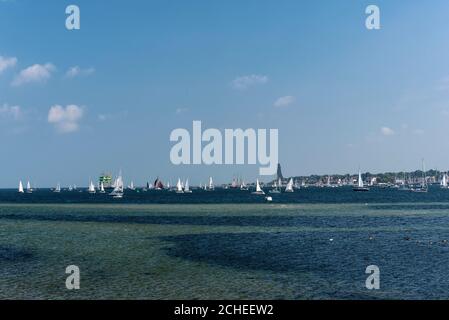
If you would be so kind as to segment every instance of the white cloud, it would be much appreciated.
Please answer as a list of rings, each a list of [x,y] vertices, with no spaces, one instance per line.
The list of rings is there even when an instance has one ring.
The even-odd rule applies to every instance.
[[[394,130],[388,127],[382,127],[381,129],[381,133],[385,136],[391,136],[395,134]]]
[[[268,77],[264,75],[247,75],[249,76],[244,76],[238,77],[232,81],[232,86],[236,89],[243,90],[248,88],[249,87],[256,85],[264,84],[268,82]]]
[[[17,58],[13,57],[8,57],[0,56],[0,74],[4,72],[6,69],[14,67],[17,63]]]
[[[4,105],[0,106],[0,117],[12,118],[15,120],[21,119],[20,118],[22,113],[20,106],[10,106],[7,104],[2,104]]]
[[[186,112],[190,109],[186,108],[177,108],[176,110],[176,114],[178,114],[178,115]]]
[[[69,105],[65,107],[65,108],[59,105],[55,105],[50,108],[48,115],[48,122],[55,125],[57,130],[61,133],[69,133],[77,131],[79,128],[79,121],[82,119],[84,112],[83,108],[76,105]]]
[[[278,108],[285,107],[289,106],[290,105],[295,101],[295,97],[291,96],[284,96],[279,98],[274,102],[274,106]]]
[[[94,73],[96,69],[92,68],[83,69],[78,66],[74,66],[74,67],[69,68],[65,75],[68,78],[73,78],[79,76],[88,76]]]
[[[413,133],[416,135],[423,135],[424,134],[424,130],[420,129],[416,129],[412,131],[414,132]]]
[[[12,83],[13,86],[19,86],[27,83],[36,82],[45,82],[51,77],[51,73],[55,71],[55,67],[52,63],[48,63],[44,65],[36,64],[31,66],[21,71],[15,78]]]

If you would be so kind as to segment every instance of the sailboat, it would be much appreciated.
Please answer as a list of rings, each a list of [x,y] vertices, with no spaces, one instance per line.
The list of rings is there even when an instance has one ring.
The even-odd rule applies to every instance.
[[[294,192],[293,185],[293,180],[291,177],[286,187],[285,192],[289,192],[290,193]]]
[[[215,188],[214,186],[212,177],[210,177],[209,180],[209,184],[208,189],[209,191],[213,191]]]
[[[116,179],[114,184],[115,186],[113,190],[110,194],[114,198],[123,198],[124,189],[124,185],[122,176],[121,171]]]
[[[191,191],[189,185],[189,180],[187,179],[185,183],[184,189],[184,193],[192,193],[192,189]]]
[[[178,180],[176,187],[176,193],[184,193],[182,186],[181,180],[179,177]]]
[[[424,158],[422,161],[422,181],[421,186],[414,188],[411,189],[412,192],[421,193],[426,193],[428,192],[428,188],[427,183],[424,161]]]
[[[280,185],[278,188],[278,183],[277,185],[276,180],[273,184],[273,188],[268,192],[271,193],[281,193],[280,189]]]
[[[104,184],[102,181],[100,184],[100,189],[99,193],[105,194],[103,193],[105,193]]]
[[[61,187],[59,182],[53,192],[56,193],[60,193],[61,191]]]
[[[448,188],[447,173],[444,173],[441,181],[440,186],[441,188],[446,189]]]
[[[20,193],[24,193],[24,190],[22,182],[23,181],[19,181],[19,185],[18,192]]]
[[[135,189],[133,181],[132,180],[129,187],[128,185],[128,189],[134,191]]]
[[[27,183],[26,193],[32,193],[33,192],[33,188],[32,190],[31,185],[29,181]]]
[[[249,190],[244,180],[243,179],[240,186],[240,190],[245,191]]]
[[[364,187],[364,185],[361,172],[359,169],[358,184],[357,186],[353,188],[353,191],[360,192],[368,191],[371,190],[367,187]]]
[[[293,188],[294,187],[296,189],[300,189],[301,187],[298,181],[299,180],[295,180]]]
[[[92,181],[92,179],[89,184],[88,191],[91,195],[92,194],[96,193],[95,187]]]
[[[260,186],[259,180],[257,178],[256,185],[256,191],[252,192],[252,194],[263,195],[265,195],[265,193]]]

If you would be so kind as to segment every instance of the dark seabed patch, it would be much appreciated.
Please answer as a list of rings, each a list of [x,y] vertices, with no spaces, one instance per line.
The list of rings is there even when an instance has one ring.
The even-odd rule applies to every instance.
[[[30,250],[26,250],[14,247],[2,246],[0,246],[0,261],[7,262],[25,262],[33,259],[33,254]]]
[[[378,233],[371,235],[371,241],[366,233],[357,232],[334,234],[326,232],[287,233],[230,233],[172,236],[161,239],[173,243],[173,247],[166,249],[167,254],[174,257],[215,265],[237,270],[267,271],[282,274],[299,274],[311,273],[318,279],[324,279],[324,283],[332,285],[320,287],[321,295],[341,299],[351,298],[362,299],[367,298],[367,293],[363,291],[366,278],[365,270],[368,265],[377,265],[381,271],[381,284],[383,297],[430,299],[449,299],[449,279],[446,275],[449,262],[449,246],[441,241],[436,240],[435,235],[429,240],[429,234],[417,232],[410,233],[405,237],[398,233]]]

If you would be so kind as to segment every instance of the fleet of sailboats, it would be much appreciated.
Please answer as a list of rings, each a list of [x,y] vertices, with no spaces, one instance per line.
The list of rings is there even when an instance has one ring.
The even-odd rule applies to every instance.
[[[422,178],[416,178],[416,175],[408,177],[404,174],[403,180],[399,180],[395,175],[395,184],[377,183],[375,177],[369,175],[365,176],[367,183],[363,179],[362,171],[359,169],[357,181],[350,175],[342,181],[340,178],[334,180],[336,184],[332,184],[331,176],[326,176],[327,180],[325,183],[319,182],[314,185],[318,187],[328,186],[337,187],[354,184],[353,191],[370,191],[368,185],[374,187],[378,184],[382,188],[388,187],[402,191],[405,190],[420,193],[424,193],[428,192],[429,188],[424,162],[422,159]],[[177,193],[193,193],[188,178],[184,181],[179,178],[174,188],[170,188],[169,182],[166,187],[158,177],[154,183],[154,187],[147,182],[147,188],[137,188],[132,180],[126,190],[141,192],[141,190],[146,191],[151,189],[175,191]],[[292,178],[285,180],[279,178],[271,183],[270,194],[291,193],[295,192],[295,189],[305,188],[311,185],[306,185],[304,178],[296,181]],[[259,195],[266,195],[258,178],[255,183],[248,186],[243,179],[233,177],[232,183],[220,186],[223,189],[237,189],[244,191],[253,190],[252,194]],[[112,187],[112,192],[108,193],[114,198],[122,198],[125,192],[124,187],[124,183],[121,171],[113,183],[108,185],[108,189]],[[449,181],[448,172],[443,172],[438,180],[434,176],[429,178],[432,184],[439,184],[441,189],[449,189]],[[90,178],[87,192],[91,194],[99,193],[103,194],[108,191],[102,179],[96,187]],[[215,190],[214,179],[210,176],[208,182],[204,185],[200,183],[199,187],[194,187],[193,190],[201,190],[210,191]],[[24,187],[21,179],[19,182],[18,193],[33,193],[33,189],[29,179]],[[58,193],[62,191],[60,183],[51,191]],[[77,190],[75,186],[70,185],[66,190],[71,191]],[[283,182],[288,181],[283,190],[282,186]],[[86,189],[82,189],[78,192],[85,192]],[[272,197],[265,197],[270,198],[272,202]]]

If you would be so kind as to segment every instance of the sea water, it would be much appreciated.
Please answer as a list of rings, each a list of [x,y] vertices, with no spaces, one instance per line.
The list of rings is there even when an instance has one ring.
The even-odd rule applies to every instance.
[[[426,194],[376,188],[364,193],[357,193],[348,188],[307,188],[288,194],[273,195],[273,203],[265,203],[263,196],[256,196],[247,191],[218,189],[212,192],[194,190],[193,194],[178,194],[166,191],[136,192],[127,190],[123,199],[113,199],[107,195],[63,191],[57,194],[47,190],[38,190],[32,194],[19,194],[14,190],[0,190],[0,298],[7,299],[285,299],[449,299],[449,191],[434,187]],[[366,269],[371,264],[380,268],[380,290],[369,290],[365,287]],[[78,266],[81,274],[79,290],[67,290],[65,268],[70,265]]]

